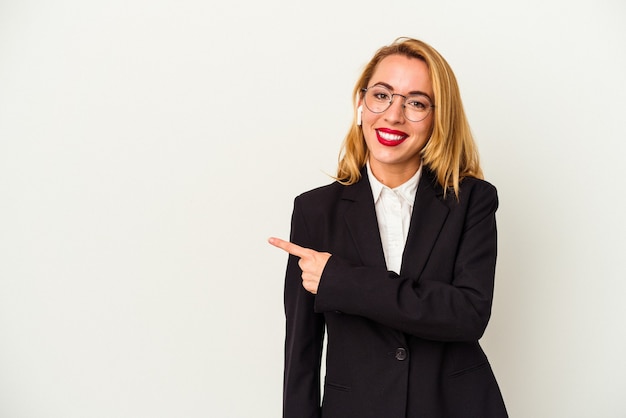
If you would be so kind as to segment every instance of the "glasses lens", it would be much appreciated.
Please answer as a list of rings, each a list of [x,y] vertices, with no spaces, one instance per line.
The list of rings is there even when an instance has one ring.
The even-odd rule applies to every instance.
[[[381,113],[385,111],[390,105],[392,98],[392,94],[389,90],[384,87],[380,86],[373,86],[368,88],[365,95],[365,103],[369,110],[375,113]]]
[[[417,95],[411,95],[407,97],[404,103],[404,110],[406,118],[412,121],[420,121],[426,117],[432,108],[432,104],[428,98],[429,97],[419,94]]]

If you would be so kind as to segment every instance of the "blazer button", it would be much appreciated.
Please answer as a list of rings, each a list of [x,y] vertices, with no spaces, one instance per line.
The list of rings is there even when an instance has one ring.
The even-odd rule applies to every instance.
[[[395,358],[400,361],[402,361],[406,359],[407,357],[407,353],[406,349],[402,348],[397,348],[395,354]]]

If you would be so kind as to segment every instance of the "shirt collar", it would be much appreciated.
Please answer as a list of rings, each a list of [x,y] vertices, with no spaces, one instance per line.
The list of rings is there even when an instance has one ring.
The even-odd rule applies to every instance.
[[[393,189],[392,189],[378,181],[372,172],[368,161],[366,164],[368,177],[375,204],[377,202],[384,188],[392,190],[403,198],[409,205],[413,206],[420,177],[421,177],[423,163],[422,163],[416,173],[407,181],[401,185]]]

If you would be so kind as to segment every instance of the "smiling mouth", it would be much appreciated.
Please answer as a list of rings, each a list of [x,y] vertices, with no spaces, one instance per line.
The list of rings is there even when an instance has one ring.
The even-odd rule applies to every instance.
[[[388,146],[396,146],[402,143],[408,136],[408,135],[394,131],[385,130],[381,129],[375,129],[378,141],[382,144]]]

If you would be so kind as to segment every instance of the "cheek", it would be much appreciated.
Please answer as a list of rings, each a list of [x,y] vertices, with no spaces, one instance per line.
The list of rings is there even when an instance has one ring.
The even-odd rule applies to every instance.
[[[432,135],[432,134],[434,130],[434,116],[432,112],[431,113],[427,118],[426,120],[428,123],[428,127],[427,129],[429,136]]]
[[[422,122],[428,122],[423,124],[419,130],[421,131],[421,135],[425,136],[425,137],[429,138],[431,137],[434,130],[434,124],[430,115],[428,120]]]
[[[363,123],[367,123],[367,124],[371,125],[377,121],[384,113],[379,113],[381,114],[374,113],[369,110],[363,102],[362,105],[362,119]]]
[[[364,108],[361,114],[362,126],[370,126],[372,123],[372,114],[365,109]]]

